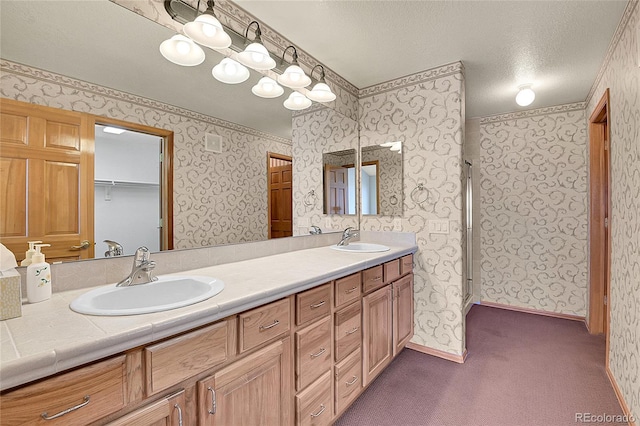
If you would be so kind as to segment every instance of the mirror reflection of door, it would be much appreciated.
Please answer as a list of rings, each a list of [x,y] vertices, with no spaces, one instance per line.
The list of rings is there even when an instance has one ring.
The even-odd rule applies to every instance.
[[[349,210],[349,197],[348,195],[349,179],[348,167],[333,166],[326,164],[325,168],[326,188],[327,193],[325,198],[328,204],[327,209],[327,214],[348,214]]]
[[[114,248],[109,250],[112,245],[116,244],[122,248],[117,255],[133,255],[138,247],[143,245],[153,252],[161,251],[161,159],[163,138],[157,136],[109,126],[95,125],[95,225],[95,240],[96,244],[95,257],[99,258],[116,255]]]
[[[361,169],[361,187],[362,209],[362,215],[378,215],[380,210],[379,183],[379,174],[378,170],[379,166],[379,161],[371,161],[367,162],[363,162]]]
[[[278,238],[293,236],[292,217],[292,158],[288,156],[272,153],[268,153],[268,209],[269,225],[268,238]]]

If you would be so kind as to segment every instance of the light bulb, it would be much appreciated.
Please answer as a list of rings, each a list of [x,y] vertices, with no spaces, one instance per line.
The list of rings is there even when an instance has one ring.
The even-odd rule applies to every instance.
[[[252,52],[251,57],[254,62],[258,63],[262,63],[264,58],[263,55],[260,54],[256,52]]]
[[[224,64],[224,72],[229,75],[235,75],[237,72],[237,67],[235,63],[233,62],[228,62]]]
[[[535,99],[535,92],[532,90],[530,85],[524,85],[520,86],[518,94],[516,96],[516,103],[521,106],[527,106],[531,104]]]
[[[204,61],[205,57],[204,51],[190,39],[182,35],[178,34],[173,36],[169,39],[162,42],[160,46],[160,52],[166,59],[176,64],[184,66],[195,66],[200,64]]]
[[[216,27],[212,26],[214,25],[206,24],[206,23],[202,25],[202,31],[207,37],[211,37],[215,35],[217,31]]]
[[[229,84],[236,84],[244,82],[249,78],[250,74],[249,70],[247,68],[230,58],[224,58],[221,62],[212,69],[212,75],[219,81]]]
[[[262,88],[263,90],[268,93],[272,93],[274,89],[274,84],[270,82],[268,82],[264,84],[263,83]]]
[[[281,96],[284,93],[284,89],[278,85],[275,81],[268,77],[262,77],[256,85],[252,87],[252,92],[257,96],[265,98],[273,98]]]
[[[312,102],[306,97],[302,94],[298,92],[294,91],[290,95],[287,100],[283,103],[286,108],[292,110],[300,110],[305,109],[311,106]]]
[[[184,55],[188,54],[191,49],[191,48],[188,42],[184,41],[179,41],[176,45],[176,49],[178,53]]]

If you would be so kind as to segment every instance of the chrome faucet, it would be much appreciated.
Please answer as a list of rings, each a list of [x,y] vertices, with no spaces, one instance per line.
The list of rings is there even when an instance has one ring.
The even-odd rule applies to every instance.
[[[157,281],[158,278],[151,273],[157,264],[153,261],[149,260],[150,256],[149,248],[142,246],[137,249],[135,254],[131,273],[125,278],[115,285],[118,287],[125,286],[129,286]]]
[[[355,229],[352,227],[347,227],[343,232],[341,241],[336,245],[339,246],[346,246],[349,244],[349,240],[358,236],[359,236],[359,231]]]
[[[310,228],[309,233],[312,235],[318,235],[322,234],[322,232],[321,228],[315,225],[312,225]]]
[[[108,249],[105,253],[105,257],[112,257],[119,256],[123,255],[123,249],[122,245],[116,242],[117,241],[107,240],[102,241],[104,242],[108,245]]]

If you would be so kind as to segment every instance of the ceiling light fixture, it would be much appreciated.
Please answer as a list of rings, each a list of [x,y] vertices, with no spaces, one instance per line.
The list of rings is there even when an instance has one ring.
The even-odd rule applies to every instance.
[[[306,75],[304,71],[299,65],[297,51],[295,47],[291,45],[286,48],[283,52],[281,64],[285,64],[285,54],[291,49],[293,50],[292,57],[292,61],[283,73],[277,77],[278,82],[284,86],[295,89],[305,87],[311,84],[311,79]]]
[[[388,142],[380,144],[380,146],[390,148],[391,151],[401,153],[402,143],[401,141],[394,141],[392,142]]]
[[[278,85],[276,81],[268,77],[262,77],[257,84],[252,87],[252,93],[259,97],[266,98],[275,98],[280,96],[284,93],[284,89]]]
[[[336,100],[336,95],[332,92],[330,88],[327,84],[325,78],[325,71],[323,65],[317,64],[311,71],[310,75],[313,77],[313,73],[316,68],[320,68],[321,72],[319,82],[313,86],[313,89],[305,95],[313,101],[320,102],[330,102]]]
[[[531,88],[531,84],[527,84],[519,86],[519,91],[516,97],[516,103],[521,106],[527,106],[532,104],[535,99],[535,92]]]
[[[178,65],[185,66],[195,66],[200,64],[204,61],[205,57],[204,51],[189,38],[178,33],[169,39],[162,42],[160,46],[160,52],[166,59]]]
[[[208,0],[206,9],[203,13],[196,17],[194,21],[186,23],[183,28],[183,32],[194,41],[202,45],[215,49],[221,49],[228,48],[231,44],[231,38],[224,30],[220,22],[216,17],[213,9],[214,5],[214,0]],[[199,0],[196,11],[199,11]]]
[[[118,135],[123,133],[126,132],[126,129],[118,128],[110,126],[106,126],[101,130],[105,133],[115,134]]]
[[[310,100],[302,94],[294,90],[287,99],[283,103],[286,108],[290,110],[302,110],[307,108],[311,106],[312,101]]]
[[[246,47],[242,52],[238,53],[237,58],[238,62],[248,67],[258,70],[268,70],[272,69],[276,66],[276,62],[270,55],[266,47],[262,44],[260,27],[258,21],[252,21],[247,27],[245,31],[245,43],[248,38],[248,31],[254,23],[256,27],[254,34],[254,41]]]
[[[219,81],[229,84],[238,84],[244,82],[249,78],[250,74],[249,70],[241,64],[230,58],[224,58],[221,62],[212,69],[212,75]]]

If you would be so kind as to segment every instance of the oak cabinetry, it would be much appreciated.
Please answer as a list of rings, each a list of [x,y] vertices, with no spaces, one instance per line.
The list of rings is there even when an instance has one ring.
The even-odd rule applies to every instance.
[[[290,399],[292,395],[290,387],[291,380],[290,339],[286,338],[262,349],[197,382],[198,414],[198,426],[209,425],[252,425],[277,426],[291,424]]]
[[[358,301],[339,311],[334,314],[335,361],[337,362],[342,360],[351,352],[360,347],[362,334],[361,329],[361,324],[362,320],[361,313],[361,305]]]
[[[392,309],[391,286],[385,286],[364,297],[362,302],[363,332],[363,384],[366,386],[389,364],[393,356],[392,343]]]
[[[351,403],[359,394],[362,387],[362,364],[361,351],[359,348],[346,358],[335,367],[335,399],[336,413],[340,413],[351,404]]]
[[[241,314],[239,316],[240,327],[239,327],[240,353],[253,349],[290,331],[290,299],[282,299],[282,300],[271,303]]]
[[[404,276],[392,284],[393,306],[393,355],[394,357],[402,350],[412,337],[414,332],[414,317],[413,294],[413,274],[409,274]]]
[[[383,276],[383,265],[380,265],[364,270],[362,274],[362,283],[363,293],[367,293],[380,287],[384,285]]]
[[[385,284],[391,282],[400,277],[400,259],[398,259],[387,262],[383,265],[384,269],[384,280]]]
[[[109,426],[153,426],[157,425],[176,426],[181,426],[193,423],[187,415],[184,389],[177,392],[136,410],[112,422],[108,423]]]
[[[321,426],[331,424],[333,413],[331,395],[331,378],[330,373],[328,370],[324,375],[306,389],[296,396],[296,404],[297,426]]]
[[[413,271],[413,255],[409,254],[411,255],[407,255],[400,258],[400,273],[401,275],[405,275]]]
[[[57,425],[84,425],[116,412],[127,404],[126,355],[110,359],[17,389],[2,395],[0,416],[4,425],[34,425],[38,424]]]
[[[327,317],[306,328],[295,333],[296,337],[296,388],[298,391],[303,389],[325,372],[330,370],[332,361],[331,352],[331,319],[328,315]]]
[[[353,301],[360,300],[361,296],[361,273],[359,272],[340,279],[335,281],[335,306],[338,308]]]

